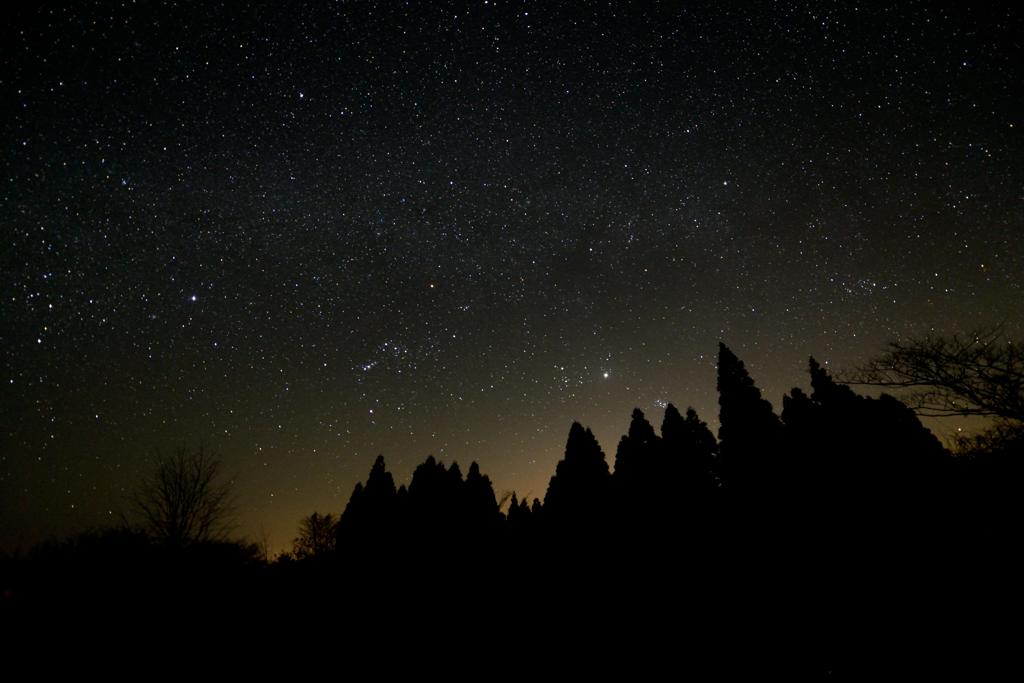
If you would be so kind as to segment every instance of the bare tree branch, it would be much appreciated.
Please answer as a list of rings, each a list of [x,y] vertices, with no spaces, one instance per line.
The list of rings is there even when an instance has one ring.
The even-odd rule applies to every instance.
[[[970,335],[946,337],[930,335],[890,343],[886,352],[851,372],[838,376],[845,383],[904,389],[909,391],[903,398],[922,416],[986,416],[1024,422],[1024,355],[1022,345],[1007,338],[1002,327],[981,329]]]
[[[131,503],[145,530],[156,540],[175,547],[183,547],[197,542],[226,540],[231,530],[234,505],[230,481],[221,481],[221,461],[202,446],[192,451],[182,445],[172,455],[164,456],[156,450],[157,467],[132,496]]]
[[[297,559],[303,559],[323,556],[334,550],[337,527],[337,522],[331,514],[321,515],[315,512],[300,521],[299,536],[293,540],[293,553]]]

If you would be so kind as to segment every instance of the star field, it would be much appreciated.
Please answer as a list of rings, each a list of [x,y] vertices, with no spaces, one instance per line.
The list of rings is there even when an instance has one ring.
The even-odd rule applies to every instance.
[[[202,442],[220,452],[237,479],[240,532],[288,545],[299,518],[314,510],[338,512],[379,452],[401,482],[428,453],[466,466],[476,459],[501,491],[541,497],[573,419],[590,425],[609,454],[636,406],[658,422],[669,400],[716,423],[715,348],[721,338],[739,354],[772,403],[804,379],[809,354],[840,367],[860,361],[899,335],[955,332],[1001,321],[1020,334],[1023,265],[1022,15],[1007,8],[942,8],[912,1],[887,8],[852,4],[551,3],[479,2],[205,3],[82,3],[15,10],[2,30],[0,156],[0,343],[4,374],[0,396],[0,544],[8,548],[118,518],[127,492],[151,464],[151,449]]]

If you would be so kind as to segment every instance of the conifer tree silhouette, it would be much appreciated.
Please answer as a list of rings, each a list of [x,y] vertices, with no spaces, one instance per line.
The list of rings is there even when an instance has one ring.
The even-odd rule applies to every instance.
[[[580,526],[587,522],[598,523],[602,520],[609,493],[610,474],[604,454],[591,430],[582,426],[578,421],[571,426],[566,444],[564,458],[557,463],[555,473],[550,480],[544,501],[545,516],[550,524]]]
[[[474,461],[471,464],[464,483],[465,512],[468,537],[473,543],[488,542],[499,532],[502,520],[497,501],[492,484],[488,476],[481,473],[478,463]]]
[[[516,492],[513,491],[510,498],[509,507],[506,516],[509,526],[514,526],[517,524],[518,516],[520,513],[520,506]]]
[[[526,548],[528,543],[534,541],[536,537],[535,525],[537,520],[531,511],[529,503],[525,497],[521,500],[518,499],[517,494],[513,491],[507,513],[505,526],[512,551],[521,552]]]
[[[836,383],[827,371],[812,357],[809,362],[812,388],[811,399],[824,409],[823,423],[846,444],[846,449],[862,461],[873,460],[898,479],[916,478],[943,466],[948,454],[935,436],[921,424],[920,420],[910,408],[890,395],[884,393],[877,399],[859,396],[848,386]],[[864,429],[864,425],[871,425],[871,429]]]
[[[456,517],[458,504],[457,499],[461,491],[461,473],[456,463],[450,470],[431,455],[415,469],[409,487],[407,523],[411,526],[410,537],[419,542],[428,542],[435,543],[450,540],[457,522]]]
[[[673,404],[669,403],[666,407],[661,429],[663,445],[666,461],[666,479],[679,487],[684,497],[705,498],[714,487],[713,467],[718,445],[714,435],[692,407],[688,408],[684,419]]]
[[[765,491],[770,485],[770,480],[776,475],[783,430],[781,421],[775,414],[770,403],[762,397],[743,364],[724,343],[719,343],[719,350],[717,386],[719,393],[720,417],[718,466],[720,475],[726,486],[749,493],[755,490]]]
[[[627,435],[622,436],[617,447],[613,483],[615,498],[614,522],[621,537],[625,539],[631,536],[635,539],[648,536],[663,524],[677,492],[669,479],[662,442],[640,409],[634,409]]]
[[[911,409],[886,393],[877,398],[860,396],[847,386],[836,382],[814,358],[809,359],[812,392],[809,396],[796,388],[784,400],[784,416],[789,444],[794,460],[791,495],[804,501],[810,514],[807,524],[833,552],[849,552],[850,548],[860,548],[863,554],[870,554],[868,549],[884,542],[892,548],[909,547],[908,540],[934,539],[945,514],[940,503],[950,460],[940,442],[921,423]]]
[[[615,477],[619,483],[629,488],[642,487],[644,482],[650,479],[651,472],[657,468],[660,456],[661,440],[656,434],[653,428],[639,408],[634,408],[628,433],[621,438],[616,452],[615,469]]]
[[[395,530],[396,502],[397,494],[392,474],[387,471],[383,455],[378,455],[372,467],[365,486],[361,483],[357,483],[337,525],[338,545],[339,550],[349,544],[384,543]]]

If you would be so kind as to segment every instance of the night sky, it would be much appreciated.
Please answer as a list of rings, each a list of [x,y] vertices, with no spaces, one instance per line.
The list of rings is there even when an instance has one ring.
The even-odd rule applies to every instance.
[[[805,384],[809,354],[840,370],[863,360],[900,335],[958,332],[1001,321],[1017,336],[1024,328],[1023,24],[1018,11],[901,1],[888,10],[842,3],[563,3],[562,2],[64,3],[11,10],[0,29],[0,284],[0,549],[117,521],[127,493],[153,465],[152,450],[202,443],[220,453],[237,480],[239,533],[287,548],[303,515],[339,511],[380,452],[401,484],[428,454],[466,466],[476,459],[502,492],[542,497],[573,419],[592,426],[610,460],[635,406],[660,426],[662,405],[692,406],[717,429],[716,342],[728,343],[778,410],[789,387]]]

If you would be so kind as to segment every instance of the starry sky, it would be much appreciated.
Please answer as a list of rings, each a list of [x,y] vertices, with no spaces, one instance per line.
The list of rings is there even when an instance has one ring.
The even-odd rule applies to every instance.
[[[839,369],[860,362],[900,335],[957,332],[1000,321],[1018,335],[1024,327],[1022,14],[1002,6],[900,2],[887,8],[852,3],[480,2],[72,2],[12,9],[0,28],[0,295],[0,548],[11,549],[119,519],[127,493],[153,465],[153,449],[202,444],[218,452],[237,483],[239,533],[288,548],[300,518],[314,511],[338,513],[379,452],[401,483],[428,454],[463,465],[477,459],[498,490],[542,497],[573,419],[592,426],[610,460],[636,406],[658,426],[665,402],[693,406],[716,429],[715,361],[719,339],[732,346],[776,409],[790,386],[805,385],[809,354]]]

